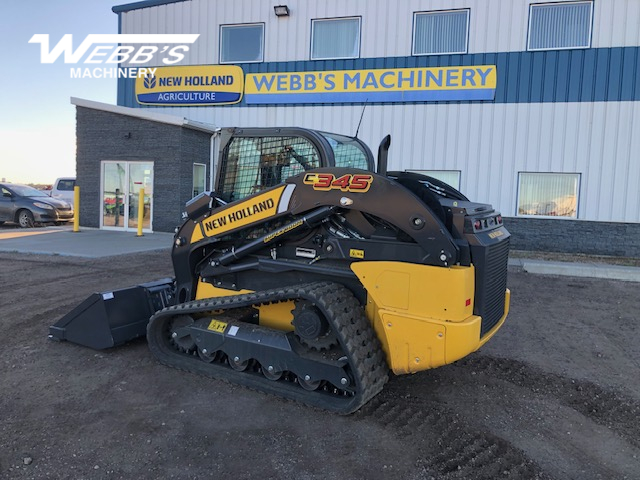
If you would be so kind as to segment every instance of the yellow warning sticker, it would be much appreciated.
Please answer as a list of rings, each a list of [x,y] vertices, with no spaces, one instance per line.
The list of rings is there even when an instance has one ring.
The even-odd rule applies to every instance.
[[[207,329],[211,331],[215,331],[220,333],[224,333],[227,323],[212,319]]]
[[[364,254],[365,254],[364,250],[354,249],[350,249],[349,253],[350,255],[350,257],[355,258],[364,259]]]

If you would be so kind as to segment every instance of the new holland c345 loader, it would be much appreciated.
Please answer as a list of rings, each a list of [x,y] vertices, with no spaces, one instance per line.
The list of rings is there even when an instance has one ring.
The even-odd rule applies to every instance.
[[[407,374],[451,363],[478,349],[494,335],[507,317],[510,296],[506,287],[509,238],[500,214],[489,205],[472,202],[448,185],[431,177],[409,172],[386,172],[390,136],[379,145],[377,172],[370,149],[356,138],[298,128],[223,129],[214,191],[201,194],[187,203],[183,223],[176,231],[171,252],[175,277],[119,290],[95,293],[50,328],[50,337],[96,348],[109,348],[145,334],[152,354],[162,363],[191,372],[228,381],[340,413],[352,413],[381,391],[391,370],[394,374]]]

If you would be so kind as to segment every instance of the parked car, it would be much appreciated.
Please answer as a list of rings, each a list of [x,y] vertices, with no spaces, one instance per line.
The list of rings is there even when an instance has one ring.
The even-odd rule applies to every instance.
[[[73,205],[74,203],[74,189],[76,182],[75,177],[64,177],[56,179],[54,183],[51,190],[47,193],[52,197],[60,199],[65,201]]]
[[[9,183],[0,183],[0,224],[7,222],[17,223],[24,228],[31,227],[38,223],[49,223],[62,224],[72,220],[74,216],[73,206],[66,201],[51,197],[46,193],[29,186]]]

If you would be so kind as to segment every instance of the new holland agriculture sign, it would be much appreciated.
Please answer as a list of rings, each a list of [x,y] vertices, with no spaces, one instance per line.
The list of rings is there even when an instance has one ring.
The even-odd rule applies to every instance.
[[[238,103],[242,99],[244,78],[242,69],[237,66],[231,66],[210,65],[208,66],[186,66],[158,67],[154,74],[136,78],[135,92],[138,103],[149,105],[180,106],[197,105],[217,105]]]
[[[139,103],[161,105],[207,105],[239,102],[244,91],[245,104],[290,104],[323,103],[453,101],[494,100],[497,80],[496,65],[414,68],[292,72],[247,74],[244,83],[240,66],[211,66],[192,67],[158,67],[155,75],[136,79],[136,97]]]

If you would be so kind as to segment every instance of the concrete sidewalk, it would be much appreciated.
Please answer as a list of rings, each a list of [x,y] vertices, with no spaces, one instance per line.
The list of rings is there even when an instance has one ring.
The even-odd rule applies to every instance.
[[[173,234],[167,233],[146,233],[141,237],[137,237],[135,232],[123,232],[94,229],[82,227],[80,232],[73,233],[71,225],[61,227],[48,227],[28,229],[0,229],[0,252],[9,252],[83,257],[88,258],[97,258],[164,249],[170,250],[173,239]]]
[[[640,267],[611,265],[602,263],[580,262],[563,262],[540,260],[521,258],[509,258],[509,267],[519,268],[526,272],[534,274],[598,278],[610,279],[636,282],[640,282]]]

